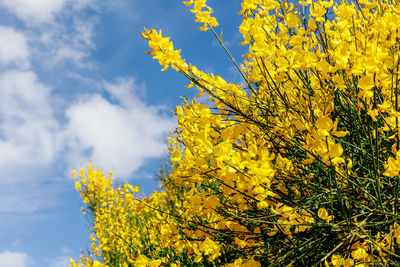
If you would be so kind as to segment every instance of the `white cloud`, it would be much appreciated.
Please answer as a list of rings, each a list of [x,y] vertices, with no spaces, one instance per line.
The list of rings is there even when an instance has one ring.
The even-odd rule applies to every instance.
[[[29,23],[48,22],[53,21],[54,15],[62,10],[67,1],[65,0],[0,0],[0,4],[5,8],[11,13],[15,15],[26,23],[29,24]]]
[[[42,66],[53,68],[54,66],[61,65],[66,62],[72,63],[79,67],[91,67],[91,64],[83,64],[83,59],[85,59],[95,47],[94,43],[92,41],[93,29],[96,23],[95,19],[85,18],[80,17],[79,12],[72,12],[68,17],[71,23],[66,24],[52,24],[44,25],[38,29],[33,29],[29,36],[33,47],[35,58]],[[41,59],[46,58],[46,60]]]
[[[85,8],[90,8],[96,11],[95,0],[86,0],[82,1],[68,0],[0,0],[0,12],[2,13],[7,11],[25,22],[26,27],[23,33],[0,25],[0,65],[11,63],[17,64],[25,69],[29,68],[29,59],[34,59],[38,64],[52,68],[57,65],[69,62],[81,67],[84,65],[81,61],[88,56],[90,51],[95,47],[92,41],[92,36],[93,28],[96,23],[96,15],[89,16],[84,12]],[[91,64],[85,64],[87,68]]]
[[[63,247],[61,251],[62,251],[62,255],[54,258],[48,259],[45,260],[49,263],[48,266],[51,267],[69,267],[70,265],[70,260],[72,257],[68,255],[70,255],[74,254],[74,251],[67,247]]]
[[[87,55],[84,51],[80,51],[69,46],[63,45],[59,47],[57,48],[59,49],[55,49],[54,54],[51,61],[52,65],[63,62],[68,61],[69,61],[79,66],[82,66],[81,61]]]
[[[96,4],[98,5],[100,3],[96,3],[96,2],[96,0],[81,0],[77,1],[73,1],[70,3],[74,9],[79,10],[84,8],[89,7],[93,9],[97,8],[96,7]]]
[[[42,177],[33,176],[32,173],[25,173],[25,176],[17,176],[16,174],[12,175],[9,173],[2,172],[2,175],[5,175],[0,182],[1,185],[0,190],[0,213],[7,214],[14,214],[23,213],[26,215],[36,212],[40,208],[51,206],[53,203],[47,203],[48,199],[55,197],[48,185],[45,188],[44,186],[36,183],[33,179],[42,180]],[[25,189],[27,188],[26,183],[29,183],[29,190]],[[19,180],[26,180],[24,181],[17,181]]]
[[[146,104],[137,96],[144,92],[132,79],[121,79],[114,83],[104,82],[89,84],[77,83],[77,87],[87,86],[89,90],[98,90],[98,94],[82,96],[75,94],[80,88],[72,93],[60,90],[71,81],[64,73],[72,72],[89,73],[80,69],[92,67],[89,56],[96,47],[93,41],[94,28],[100,15],[92,9],[98,10],[108,4],[95,0],[0,0],[0,13],[7,15],[0,25],[0,212],[0,238],[12,234],[16,228],[30,233],[31,222],[45,222],[43,212],[65,200],[59,192],[65,192],[65,180],[61,184],[58,179],[66,177],[60,172],[67,171],[70,178],[70,169],[85,165],[90,160],[105,169],[114,169],[117,177],[127,178],[141,167],[146,159],[160,156],[166,149],[166,137],[175,124],[174,120],[167,116],[163,108]],[[12,242],[4,241],[11,251],[0,251],[0,267],[26,267],[32,259],[25,253],[14,251],[21,248],[20,241]],[[64,252],[47,260],[38,261],[52,267],[68,266],[68,257],[72,252]],[[93,83],[90,73],[87,79]],[[52,84],[64,84],[58,88]],[[46,82],[39,78],[46,76]],[[66,103],[73,103],[66,109]],[[64,118],[68,123],[62,126]],[[18,227],[18,223],[28,227]]]
[[[104,82],[103,84],[104,88],[111,96],[113,98],[118,101],[118,103],[125,107],[146,108],[146,105],[139,99],[138,95],[140,94],[145,95],[145,86],[136,84],[134,79],[130,78],[130,79],[117,78],[116,83]],[[150,107],[150,109],[158,109],[160,108],[154,107]]]
[[[69,122],[66,132],[70,148],[69,160],[71,165],[76,167],[85,165],[89,160],[107,170],[115,170],[115,175],[125,178],[140,168],[146,158],[160,157],[166,148],[166,137],[172,130],[175,123],[173,119],[161,114],[161,107],[147,106],[137,96],[138,87],[133,80],[120,80],[116,84],[104,83],[105,88],[111,96],[118,103],[114,104],[100,95],[93,95],[87,96],[71,106],[67,112]]]
[[[27,41],[25,35],[21,33],[10,27],[0,26],[0,65],[4,65],[13,64],[19,67],[25,68],[29,67],[29,50],[27,45]]]
[[[49,163],[53,159],[56,149],[54,132],[57,127],[57,122],[53,119],[52,110],[50,106],[50,88],[45,86],[38,81],[36,75],[30,71],[8,71],[0,74],[0,98],[2,102],[0,106],[0,170],[3,168],[9,168],[9,165],[15,166],[19,166],[32,163],[37,164]]]
[[[4,186],[0,190],[1,194],[0,199],[1,203],[0,204],[0,212],[5,213],[10,213],[14,214],[19,213],[32,213],[38,210],[39,206],[38,199],[38,196],[33,196],[31,192],[27,193],[25,189],[23,190],[25,184],[12,184],[14,185]],[[40,197],[44,197],[37,191],[36,195],[41,195]],[[10,195],[9,192],[14,192]]]
[[[54,197],[48,187],[40,184],[48,175],[44,171],[55,158],[59,149],[57,145],[58,123],[53,117],[53,110],[51,106],[51,89],[39,82],[35,74],[30,71],[13,71],[5,72],[0,74],[0,97],[1,101],[0,112],[0,213],[31,213],[46,205],[49,198]],[[30,189],[25,189],[28,182]]]
[[[27,266],[29,257],[28,256],[26,253],[16,252],[12,252],[5,250],[7,251],[0,252],[0,267],[23,267]]]
[[[70,265],[70,261],[71,257],[69,256],[61,256],[54,259],[50,262],[49,267],[69,267]]]

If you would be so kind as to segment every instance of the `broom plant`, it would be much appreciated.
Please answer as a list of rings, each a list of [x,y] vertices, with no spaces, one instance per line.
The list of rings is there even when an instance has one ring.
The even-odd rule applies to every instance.
[[[76,185],[92,221],[92,250],[70,266],[375,266],[400,266],[399,185],[400,160],[399,103],[399,67],[400,7],[396,1],[360,0],[335,2],[331,1],[243,0],[239,14],[243,19],[239,29],[244,39],[240,44],[249,47],[240,64],[230,54],[218,29],[218,22],[205,0],[184,1],[201,25],[200,30],[210,32],[219,42],[243,79],[243,84],[229,83],[218,75],[203,72],[184,60],[168,38],[162,36],[161,31],[145,29],[142,34],[151,49],[150,53],[165,69],[172,68],[188,78],[188,87],[196,87],[200,94],[193,99],[184,98],[183,103],[174,110],[179,124],[169,141],[170,166],[160,176],[161,189],[148,197],[140,196],[136,187],[126,184],[114,189],[111,178],[89,165],[87,172],[75,173]],[[207,106],[196,100],[203,95],[207,95]]]

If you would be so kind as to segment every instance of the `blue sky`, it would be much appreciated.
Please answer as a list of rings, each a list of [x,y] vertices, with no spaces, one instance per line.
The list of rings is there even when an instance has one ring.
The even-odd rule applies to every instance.
[[[219,74],[229,81],[238,82],[240,78],[231,63],[210,32],[199,32],[192,13],[180,1],[154,0],[0,0],[0,267],[53,267],[68,266],[68,257],[77,258],[89,244],[88,221],[80,212],[82,203],[74,189],[71,171],[85,166],[89,161],[106,172],[113,170],[116,182],[127,182],[140,187],[147,194],[157,189],[156,174],[161,161],[166,158],[167,137],[174,129],[176,121],[170,111],[181,103],[180,95],[192,97],[198,92],[184,87],[188,83],[183,76],[171,70],[161,72],[161,66],[144,52],[149,50],[145,40],[141,39],[140,34],[144,27],[162,29],[165,36],[170,36],[176,48],[182,49],[182,56],[202,70]],[[240,16],[235,13],[240,10],[240,1],[209,1],[221,25],[216,31],[222,31],[227,46],[238,60],[245,49],[237,44],[242,40],[238,31]]]

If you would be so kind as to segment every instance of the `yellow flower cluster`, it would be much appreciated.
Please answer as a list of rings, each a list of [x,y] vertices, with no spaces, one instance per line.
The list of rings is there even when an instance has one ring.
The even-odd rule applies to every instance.
[[[82,256],[78,263],[72,262],[71,267],[88,266],[98,267],[103,266],[130,266],[129,264],[135,263],[135,266],[145,266],[158,267],[161,263],[160,259],[152,259],[150,254],[144,255],[141,252],[146,248],[153,246],[159,246],[163,239],[157,239],[158,233],[163,231],[162,224],[158,219],[152,209],[151,202],[162,203],[163,198],[162,194],[153,194],[150,199],[137,200],[135,194],[139,189],[139,187],[134,188],[130,185],[126,184],[116,189],[113,188],[111,177],[112,173],[106,178],[101,170],[94,170],[91,163],[89,164],[87,174],[81,168],[79,180],[77,177],[77,173],[73,173],[76,180],[76,188],[82,198],[89,208],[85,212],[93,216],[93,226],[91,238],[91,250],[94,257],[102,257],[106,265],[90,258]]]
[[[210,16],[213,12],[212,8],[205,4],[207,0],[189,0],[191,1],[186,1],[183,3],[187,6],[191,6],[192,5],[194,6],[191,12],[195,14],[196,18],[196,22],[204,23],[203,24],[203,26],[198,28],[199,30],[203,31],[207,31],[210,27],[214,27],[219,25],[215,17]]]
[[[158,32],[154,30],[149,31],[145,31],[142,35],[143,38],[149,40],[149,45],[153,50],[147,53],[155,56],[153,58],[158,60],[163,67],[162,71],[167,70],[169,66],[178,71],[182,69],[184,71],[187,67],[185,61],[181,58],[180,54],[180,50],[174,50],[173,44],[169,40],[169,38],[163,38],[161,30]]]
[[[248,49],[241,67],[233,60],[244,80],[244,85],[231,84],[218,75],[204,73],[185,61],[169,39],[156,30],[144,30],[142,37],[148,40],[152,55],[163,67],[163,71],[170,67],[186,76],[190,82],[189,87],[196,86],[201,95],[206,94],[211,102],[207,105],[186,99],[174,112],[178,120],[176,131],[169,141],[171,171],[161,178],[162,190],[147,197],[136,197],[137,189],[127,184],[114,190],[111,180],[89,166],[87,174],[82,170],[76,186],[93,217],[92,255],[82,257],[74,266],[95,266],[94,256],[100,257],[106,266],[286,266],[372,266],[377,264],[400,265],[399,191],[400,154],[399,105],[399,52],[400,8],[390,1],[360,0],[353,2],[313,1],[243,0],[239,14],[244,17],[239,30]],[[191,0],[183,3],[192,7],[197,21],[203,23],[202,30],[210,29],[217,36],[213,27],[218,24],[205,0]],[[224,46],[221,36],[217,40]]]

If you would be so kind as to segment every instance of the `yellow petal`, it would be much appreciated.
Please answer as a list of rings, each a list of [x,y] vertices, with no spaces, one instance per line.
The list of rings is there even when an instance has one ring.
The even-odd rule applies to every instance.
[[[317,18],[317,17],[321,17],[326,13],[326,9],[317,3],[313,3],[315,4],[311,5],[310,10],[311,15]]]
[[[368,255],[364,248],[360,248],[362,247],[359,248],[351,253],[352,257],[357,260],[361,260],[367,257],[368,257]]]
[[[333,124],[332,120],[328,117],[325,116],[321,116],[316,122],[316,126],[320,129],[324,130],[329,131],[333,128]]]
[[[318,215],[320,218],[325,220],[328,216],[328,211],[324,208],[320,208],[318,211]]]

